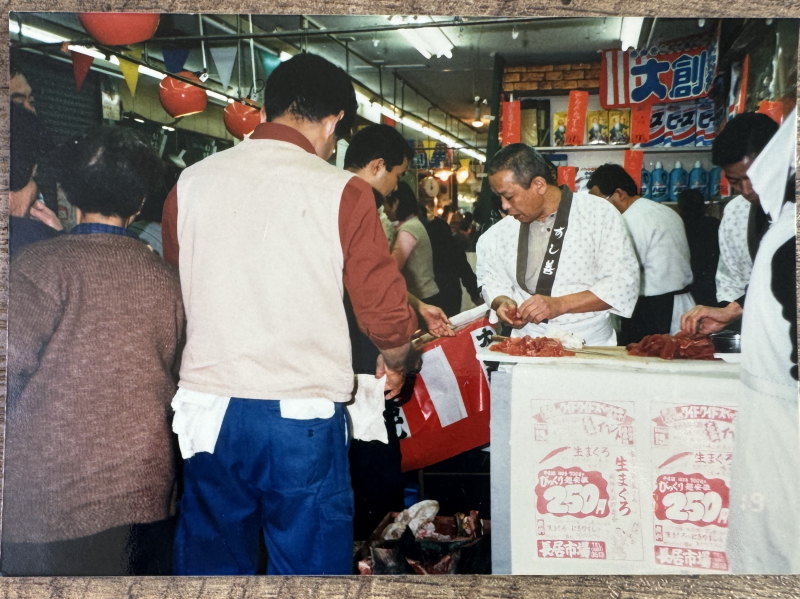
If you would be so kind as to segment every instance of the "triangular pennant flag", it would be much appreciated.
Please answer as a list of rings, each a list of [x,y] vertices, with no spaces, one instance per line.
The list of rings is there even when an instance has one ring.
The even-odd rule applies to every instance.
[[[80,91],[95,57],[73,51],[71,53],[76,90],[80,92]]]
[[[163,59],[166,70],[171,73],[178,73],[182,71],[185,63],[189,54],[189,48],[164,47],[162,50]]]
[[[125,79],[132,96],[135,96],[139,75],[138,64],[119,58],[120,68]],[[133,48],[127,53],[131,58],[140,59],[142,55],[142,48]]]
[[[210,51],[217,69],[217,73],[222,84],[224,91],[228,88],[236,58],[237,52],[237,46],[225,46],[223,47],[211,47]]]
[[[268,78],[281,62],[279,57],[269,52],[258,49],[258,51],[261,64],[264,72],[265,78]]]

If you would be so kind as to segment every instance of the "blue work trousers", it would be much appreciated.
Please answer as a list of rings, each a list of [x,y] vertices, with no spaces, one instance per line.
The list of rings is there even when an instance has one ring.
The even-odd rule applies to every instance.
[[[259,552],[259,534],[263,533],[268,553],[268,574],[293,575],[352,574],[353,498],[348,465],[345,408],[337,402],[334,416],[328,419],[297,420],[281,418],[279,401],[232,398],[225,415],[214,453],[198,453],[184,461],[184,491],[180,503],[174,558],[175,575],[244,575],[257,573]]]

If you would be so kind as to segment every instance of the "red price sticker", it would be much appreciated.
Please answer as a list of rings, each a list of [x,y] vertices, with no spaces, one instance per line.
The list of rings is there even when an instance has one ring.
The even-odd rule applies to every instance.
[[[690,474],[676,473],[658,476],[654,493],[656,518],[660,520],[669,520],[677,524],[689,523],[703,527],[711,525],[727,527],[729,511],[729,489],[722,479],[709,479],[698,473]]]
[[[581,518],[592,516],[602,518],[609,516],[609,506],[608,483],[599,472],[595,471],[586,472],[576,466],[571,468],[556,468],[540,471],[538,477],[538,483],[535,489],[537,500],[537,511],[542,514],[551,514],[557,516],[570,516]]]

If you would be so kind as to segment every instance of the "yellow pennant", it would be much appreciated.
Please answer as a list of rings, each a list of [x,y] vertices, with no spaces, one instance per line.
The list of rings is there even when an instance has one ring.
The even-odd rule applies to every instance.
[[[125,79],[132,96],[135,96],[139,75],[139,65],[124,59],[120,58],[119,63],[120,69]],[[138,60],[141,59],[142,53],[142,48],[133,48],[126,53],[131,57]]]

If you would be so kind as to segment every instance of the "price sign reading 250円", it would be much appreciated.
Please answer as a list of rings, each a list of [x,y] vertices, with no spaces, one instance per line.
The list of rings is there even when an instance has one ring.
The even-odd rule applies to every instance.
[[[603,477],[600,472],[592,471],[587,472],[577,467],[569,468],[556,468],[540,471],[538,475],[538,483],[535,489],[537,501],[537,511],[542,514],[550,514],[556,516],[570,516],[578,518],[593,517],[603,518],[609,515],[609,504],[608,483]]]
[[[723,480],[715,478],[709,479],[698,473],[688,474],[680,473],[658,476],[654,493],[656,519],[669,520],[677,524],[688,523],[703,527],[711,525],[727,527],[729,508],[729,490]]]

